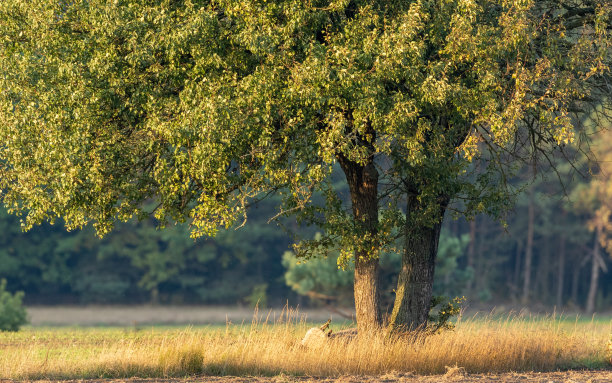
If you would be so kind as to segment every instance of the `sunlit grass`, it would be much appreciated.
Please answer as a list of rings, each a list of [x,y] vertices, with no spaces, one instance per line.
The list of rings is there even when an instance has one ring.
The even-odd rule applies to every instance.
[[[585,367],[596,368],[606,366],[606,344],[611,331],[610,321],[585,321],[559,317],[531,318],[513,316],[490,318],[472,318],[459,321],[455,330],[421,339],[389,338],[382,335],[368,335],[346,343],[329,343],[317,349],[306,349],[298,344],[310,325],[297,319],[296,313],[290,313],[274,323],[262,321],[249,324],[191,328],[27,328],[20,332],[0,334],[0,379],[57,379],[191,376],[200,374],[219,375],[298,375],[337,376],[347,374],[378,375],[392,371],[425,374],[445,373],[446,366],[459,366],[470,372],[541,371]]]

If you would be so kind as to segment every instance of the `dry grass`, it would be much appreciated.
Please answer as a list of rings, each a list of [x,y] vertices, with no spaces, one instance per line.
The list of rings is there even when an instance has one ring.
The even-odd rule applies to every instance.
[[[297,320],[294,312],[274,323],[255,323],[248,325],[207,328],[134,330],[130,329],[27,329],[17,334],[0,334],[0,379],[61,379],[188,376],[200,374],[215,375],[307,375],[311,376],[378,375],[390,372],[428,374],[521,371],[547,371],[577,367],[603,367],[605,362],[606,343],[611,329],[609,323],[569,321],[557,318],[530,319],[517,317],[473,319],[461,321],[455,331],[420,339],[390,339],[380,335],[367,335],[346,343],[328,343],[317,349],[305,349],[298,344],[309,325]]]

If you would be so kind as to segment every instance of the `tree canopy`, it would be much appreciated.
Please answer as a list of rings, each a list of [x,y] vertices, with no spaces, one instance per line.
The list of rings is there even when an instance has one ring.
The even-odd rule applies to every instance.
[[[391,325],[415,327],[426,321],[441,221],[450,200],[461,200],[465,214],[484,211],[497,215],[510,205],[507,177],[519,168],[512,161],[526,155],[545,155],[575,139],[573,115],[589,109],[609,119],[610,5],[594,1],[464,0],[377,1],[373,0],[251,0],[177,1],[125,0],[109,1],[4,0],[0,6],[0,183],[4,203],[13,211],[25,213],[24,228],[61,217],[71,229],[92,221],[100,234],[110,231],[115,221],[153,214],[160,220],[190,221],[193,236],[214,235],[219,226],[230,227],[246,217],[247,206],[273,192],[284,193],[280,214],[298,213],[305,221],[320,224],[326,234],[317,242],[304,242],[303,253],[321,246],[341,248],[343,257],[355,259],[355,295],[358,321],[374,325],[381,323],[376,279],[379,253],[399,235],[405,236],[404,253]],[[340,163],[350,189],[350,210],[330,183],[333,164]],[[325,198],[321,205],[312,198],[317,192]],[[156,208],[147,209],[152,199]]]

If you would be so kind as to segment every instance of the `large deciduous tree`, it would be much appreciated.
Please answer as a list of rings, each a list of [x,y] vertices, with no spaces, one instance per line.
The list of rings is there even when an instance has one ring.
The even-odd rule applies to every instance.
[[[404,238],[402,265],[389,325],[393,329],[415,328],[426,323],[432,292],[433,275],[441,221],[451,201],[462,200],[462,213],[486,212],[497,215],[512,204],[506,181],[515,167],[512,162],[527,155],[546,154],[574,139],[572,114],[581,113],[593,103],[608,103],[610,6],[598,1],[460,0],[211,0],[207,1],[119,0],[3,0],[0,6],[0,181],[4,203],[14,211],[24,213],[24,227],[60,217],[73,229],[92,221],[100,234],[110,231],[115,220],[154,213],[160,221],[191,221],[194,236],[213,235],[218,227],[239,224],[251,202],[277,191],[285,196],[279,214],[296,213],[304,221],[321,225],[326,233],[316,241],[303,241],[298,248],[305,257],[322,248],[341,248],[340,262],[355,262],[355,301],[359,330],[382,326],[377,277],[379,254],[399,236]],[[332,166],[339,163],[350,191],[350,208],[331,182]],[[152,199],[159,203],[153,212],[145,208]]]

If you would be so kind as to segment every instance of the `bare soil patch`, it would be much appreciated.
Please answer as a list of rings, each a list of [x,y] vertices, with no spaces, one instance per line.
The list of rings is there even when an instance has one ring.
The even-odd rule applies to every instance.
[[[389,383],[393,382],[412,383],[471,383],[475,382],[520,383],[607,383],[612,382],[612,371],[608,370],[600,371],[584,370],[538,373],[539,372],[519,373],[485,374],[467,374],[450,368],[447,373],[443,375],[420,376],[412,374],[396,374],[392,373],[379,376],[343,376],[335,378],[315,377],[297,377],[284,375],[268,377],[203,376],[179,379],[139,379],[135,378],[127,379],[110,379],[76,380],[59,381],[48,380],[30,381],[38,383],[283,383],[287,382],[302,383],[358,383],[362,382],[371,383]],[[0,380],[7,383],[16,381]]]

